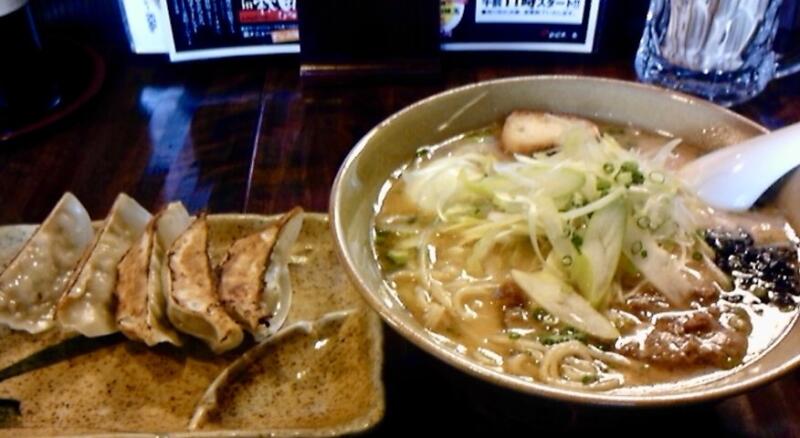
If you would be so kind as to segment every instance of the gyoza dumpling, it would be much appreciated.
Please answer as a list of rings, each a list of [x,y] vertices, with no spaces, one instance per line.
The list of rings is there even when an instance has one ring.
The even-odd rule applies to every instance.
[[[193,221],[181,202],[173,202],[149,221],[144,233],[118,265],[118,281],[116,291],[117,303],[116,318],[119,329],[130,339],[145,342],[149,347],[164,342],[181,345],[180,337],[170,324],[166,315],[166,303],[162,281],[162,273],[165,268],[167,250],[177,238]]]
[[[142,234],[151,217],[150,213],[131,198],[121,193],[117,198],[93,243],[87,251],[78,272],[66,293],[62,295],[56,310],[56,319],[63,328],[78,332],[87,337],[103,336],[118,331],[114,313],[114,292],[117,281],[117,265],[132,245]]]
[[[44,331],[53,326],[55,308],[82,256],[93,240],[94,232],[89,215],[78,199],[70,193],[65,193],[46,219],[7,267],[0,275],[0,322],[13,329],[36,333]]]
[[[289,274],[288,264],[292,246],[296,240],[302,227],[303,219],[303,210],[297,207],[287,213],[275,224],[261,231],[237,240],[228,251],[226,258],[222,265],[222,272],[219,291],[221,299],[228,313],[258,340],[265,338],[279,329],[285,321],[291,304],[292,286]]]
[[[211,269],[208,253],[208,225],[205,215],[201,215],[173,244],[168,253],[167,267],[164,271],[164,285],[167,301],[167,314],[171,323],[180,331],[204,340],[214,352],[219,353],[232,349],[239,345],[243,338],[242,329],[225,311],[219,299],[216,287],[216,282]]]

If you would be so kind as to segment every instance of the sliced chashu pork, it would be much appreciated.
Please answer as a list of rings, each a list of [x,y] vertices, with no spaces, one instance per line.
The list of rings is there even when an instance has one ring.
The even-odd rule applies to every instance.
[[[189,226],[192,220],[185,208],[179,201],[170,204],[150,220],[143,234],[118,265],[118,281],[116,291],[117,301],[116,318],[119,329],[130,339],[143,342],[149,346],[164,342],[181,346],[180,336],[171,325],[166,314],[166,301],[162,280],[164,270],[166,266],[166,254],[169,247]]]
[[[569,130],[575,127],[581,127],[597,133],[598,129],[595,125],[587,120],[575,117],[563,116],[544,112],[524,111],[513,111],[506,119],[501,134],[501,147],[505,152],[512,153],[528,154],[556,146],[563,135]]]
[[[200,215],[172,245],[167,256],[167,266],[163,273],[163,278],[167,301],[167,314],[171,323],[180,331],[201,339],[217,354],[237,347],[243,340],[243,330],[225,311],[220,301],[208,254],[208,223],[205,215]]]
[[[291,304],[292,288],[288,267],[292,246],[296,240],[302,227],[303,219],[303,210],[297,207],[287,213],[276,223],[264,229],[236,241],[229,249],[221,268],[221,277],[219,290],[220,298],[228,313],[258,340],[265,338],[279,329],[285,321]]]

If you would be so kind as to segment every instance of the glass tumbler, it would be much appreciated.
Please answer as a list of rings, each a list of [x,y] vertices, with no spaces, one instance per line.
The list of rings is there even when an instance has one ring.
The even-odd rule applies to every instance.
[[[800,70],[797,62],[779,61],[772,47],[778,25],[778,10],[783,0],[651,0],[644,31],[635,62],[635,69],[640,80],[700,96],[717,103],[728,106],[743,102],[760,93],[773,78],[779,78]]]

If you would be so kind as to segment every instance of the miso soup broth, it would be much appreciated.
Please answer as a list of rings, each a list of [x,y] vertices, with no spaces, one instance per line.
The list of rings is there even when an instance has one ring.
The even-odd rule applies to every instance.
[[[712,210],[686,190],[672,172],[699,152],[679,139],[625,127],[542,113],[514,112],[505,122],[464,134],[437,145],[420,145],[416,156],[388,179],[376,208],[373,249],[386,283],[412,315],[442,342],[482,365],[523,378],[564,387],[595,391],[618,390],[675,381],[691,384],[719,377],[764,353],[795,322],[798,289],[797,238],[788,223],[774,209],[766,208],[741,214],[727,214]]]

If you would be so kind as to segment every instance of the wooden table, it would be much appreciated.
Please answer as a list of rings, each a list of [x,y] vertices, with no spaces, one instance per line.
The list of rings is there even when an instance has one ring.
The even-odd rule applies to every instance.
[[[469,62],[446,62],[441,77],[432,80],[357,84],[323,87],[303,86],[295,59],[250,59],[174,65],[152,58],[132,58],[110,65],[104,88],[86,107],[50,128],[0,147],[0,224],[40,221],[65,190],[73,191],[96,219],[104,216],[118,192],[127,192],[153,211],[170,200],[182,200],[191,211],[274,213],[299,204],[310,210],[327,210],[329,190],[341,161],[359,138],[388,115],[421,98],[447,88],[479,80],[525,74],[561,73],[633,78],[630,59],[506,66],[476,66]],[[702,433],[736,435],[800,436],[800,371],[763,388],[716,404],[641,412],[623,409],[587,409],[526,397],[482,384],[431,358],[387,329],[385,377],[387,393],[387,413],[384,422],[373,431],[377,435],[448,433],[537,435],[550,431],[574,433],[599,430],[617,435],[638,434],[653,427],[658,434]],[[800,76],[774,82],[762,96],[736,110],[771,129],[800,120]]]

